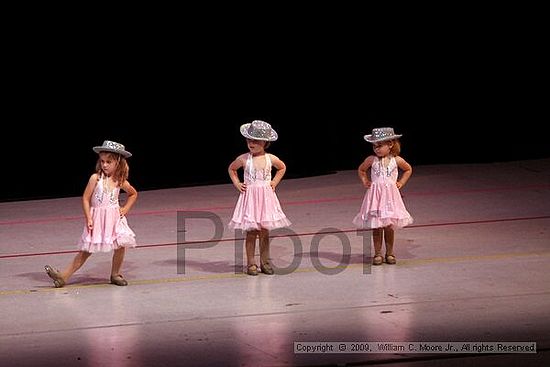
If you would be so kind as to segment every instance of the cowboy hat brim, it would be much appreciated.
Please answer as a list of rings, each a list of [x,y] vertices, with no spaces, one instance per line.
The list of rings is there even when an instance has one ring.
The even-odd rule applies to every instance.
[[[378,142],[387,141],[399,138],[403,135],[401,134],[397,134],[390,136],[379,138],[373,138],[371,133],[370,135],[365,135],[364,138],[367,142],[374,143]]]
[[[101,152],[109,152],[119,154],[126,158],[128,158],[132,156],[132,153],[129,152],[125,150],[119,150],[101,146],[95,146],[97,147],[93,147],[93,151],[99,154]]]

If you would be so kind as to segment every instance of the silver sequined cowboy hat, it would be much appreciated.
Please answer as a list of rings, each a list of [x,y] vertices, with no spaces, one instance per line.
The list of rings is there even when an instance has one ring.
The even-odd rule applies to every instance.
[[[375,128],[372,130],[372,134],[366,135],[364,137],[365,140],[371,143],[375,143],[385,141],[396,139],[402,136],[402,134],[395,134],[393,128],[389,127],[384,127],[380,128]]]
[[[278,135],[274,129],[272,128],[270,124],[264,121],[260,120],[255,120],[250,123],[248,123],[241,125],[240,130],[241,134],[246,138],[256,140],[270,141],[274,141],[278,139]]]
[[[93,147],[93,151],[97,153],[104,152],[110,152],[119,154],[126,158],[128,158],[132,156],[133,155],[129,152],[125,150],[125,146],[119,143],[113,141],[105,140],[101,146],[97,146]]]

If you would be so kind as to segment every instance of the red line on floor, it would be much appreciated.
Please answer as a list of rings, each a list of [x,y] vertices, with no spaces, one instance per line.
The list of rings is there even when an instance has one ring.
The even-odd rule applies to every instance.
[[[450,226],[474,224],[481,224],[505,222],[545,219],[550,219],[550,215],[545,216],[523,217],[472,221],[452,222],[441,223],[419,224],[407,226],[406,228],[414,228],[433,227]],[[325,235],[330,234],[356,232],[370,231],[370,229],[356,229],[336,230],[332,230],[317,232],[293,233],[295,234],[274,235],[270,238],[287,237],[300,237],[311,236],[321,234]],[[0,255],[0,259],[27,257],[36,256],[55,255],[73,253],[77,253],[79,250],[64,250],[62,251],[54,251],[38,253],[32,253],[12,254]],[[154,248],[181,245],[198,245],[206,243],[213,243],[212,239],[208,240],[204,240],[190,241],[183,243],[172,242],[168,243],[140,245],[136,246],[136,248]],[[226,238],[217,240],[217,242],[226,242],[243,241],[243,238]]]
[[[491,192],[514,191],[523,191],[527,189],[549,189],[550,185],[529,185],[531,186],[478,189],[447,191],[412,192],[406,193],[406,196],[433,196],[455,194],[482,193]],[[132,212],[129,216],[154,215],[173,213],[184,211],[207,211],[226,210],[233,209],[234,205],[223,206],[199,208],[182,208]],[[55,217],[48,218],[26,219],[0,221],[0,225],[13,225],[62,221],[83,220],[83,216],[77,216]],[[297,201],[282,201],[283,206],[301,205],[327,203],[331,202],[356,201],[360,202],[363,197],[358,195],[357,197],[347,197],[333,198],[317,199]]]

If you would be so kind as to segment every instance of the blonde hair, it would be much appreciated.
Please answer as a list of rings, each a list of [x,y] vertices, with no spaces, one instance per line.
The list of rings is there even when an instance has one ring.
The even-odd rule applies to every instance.
[[[125,157],[117,153],[103,151],[102,153],[107,154],[109,158],[117,161],[117,166],[114,173],[112,177],[114,181],[116,181],[118,186],[121,187],[128,178],[129,172],[129,166]],[[96,172],[100,177],[102,173],[101,158],[99,157],[96,163]]]

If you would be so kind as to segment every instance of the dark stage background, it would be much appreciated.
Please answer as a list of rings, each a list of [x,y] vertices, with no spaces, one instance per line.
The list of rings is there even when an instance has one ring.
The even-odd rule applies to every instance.
[[[454,95],[450,101],[444,96],[426,95],[426,100],[417,96],[370,97],[352,96],[346,99],[336,93],[322,94],[309,89],[303,99],[295,93],[291,99],[276,98],[266,101],[250,94],[243,100],[227,94],[227,98],[217,95],[214,100],[206,94],[194,97],[140,94],[118,98],[112,93],[106,98],[82,98],[66,96],[61,103],[50,99],[36,105],[47,118],[35,129],[23,121],[11,127],[15,132],[5,135],[2,153],[6,167],[0,200],[6,201],[50,198],[81,195],[89,176],[93,171],[97,156],[91,148],[106,139],[122,142],[133,155],[130,159],[130,181],[139,191],[195,185],[230,183],[226,167],[237,155],[247,151],[245,140],[239,133],[240,124],[261,118],[271,123],[280,135],[268,150],[282,159],[288,166],[286,179],[325,174],[340,170],[355,169],[373,149],[362,137],[375,127],[392,126],[402,137],[402,156],[413,165],[476,163],[548,157],[548,150],[534,125],[518,122],[530,120],[528,114],[506,104],[485,108],[469,106]],[[40,118],[34,112],[30,118]]]
[[[101,26],[77,17],[33,27],[22,27],[6,40],[1,156],[3,164],[0,201],[35,199],[81,195],[98,156],[90,149],[106,139],[122,142],[134,155],[130,160],[130,182],[139,190],[230,182],[226,167],[238,154],[248,151],[238,126],[257,118],[270,122],[281,137],[269,150],[288,164],[287,179],[356,168],[372,150],[362,137],[376,127],[391,125],[402,135],[402,156],[413,165],[475,163],[549,157],[548,138],[539,130],[548,122],[547,99],[545,95],[547,60],[542,38],[544,22],[532,21],[530,12],[527,26],[510,26],[509,17],[494,17],[492,13],[477,13],[465,30],[462,18],[430,17],[429,22],[420,21],[404,11],[404,24],[394,11],[378,13],[355,12],[347,7],[342,14],[332,7],[326,16],[312,16],[311,9],[306,12],[285,11],[284,17],[263,14],[257,19],[236,20],[222,12],[213,15],[209,8],[207,23],[173,21],[112,16]],[[220,21],[221,26],[213,33],[204,30]],[[486,17],[502,24],[488,26]]]
[[[53,57],[38,64],[27,58],[20,59],[6,99],[1,150],[4,165],[0,201],[39,199],[81,195],[98,157],[91,149],[106,139],[123,143],[134,155],[130,160],[130,181],[139,191],[195,185],[230,183],[226,167],[237,155],[247,151],[245,141],[239,132],[240,125],[255,119],[267,120],[277,130],[280,139],[268,149],[287,164],[287,179],[355,169],[373,149],[362,137],[375,127],[392,126],[402,137],[402,156],[413,165],[478,163],[550,157],[547,139],[539,130],[548,120],[544,96],[531,88],[529,81],[538,78],[537,68],[523,68],[521,73],[501,73],[507,65],[505,59],[478,49],[486,58],[473,60],[467,54],[457,55],[450,49],[438,54],[441,59],[380,59],[374,64],[365,56],[342,49],[339,58],[327,59],[319,44],[316,53],[306,54],[307,50],[295,49],[296,53],[270,55],[269,63],[243,54],[233,57],[188,59],[183,67],[181,55],[164,49],[141,58],[138,51],[112,48],[90,55],[83,46],[70,58]],[[107,61],[103,56],[110,50],[115,55]]]

